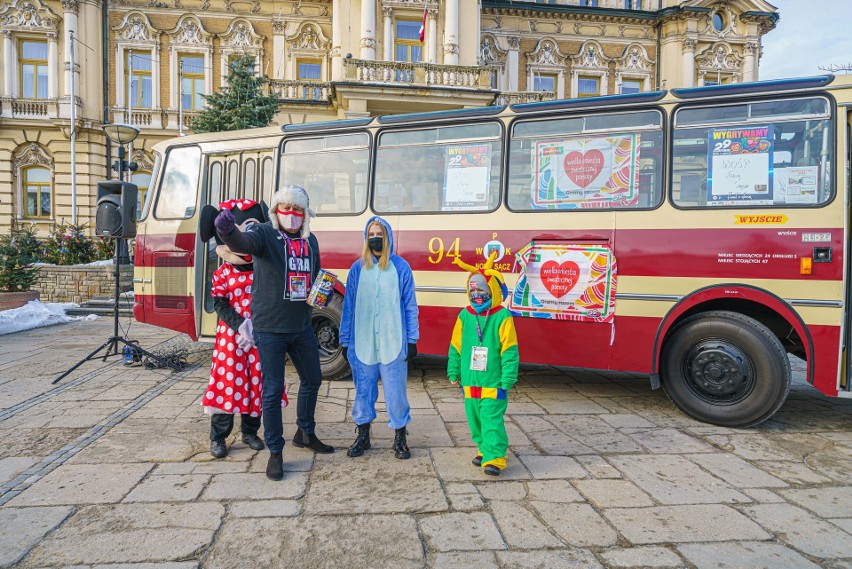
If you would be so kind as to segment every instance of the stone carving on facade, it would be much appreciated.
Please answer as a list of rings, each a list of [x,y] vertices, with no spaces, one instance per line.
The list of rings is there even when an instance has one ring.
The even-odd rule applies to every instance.
[[[717,8],[711,13],[706,16],[705,21],[705,29],[701,32],[704,36],[708,34],[720,38],[725,38],[729,36],[739,36],[735,25],[736,15],[730,9],[720,3]],[[724,25],[722,30],[716,30],[714,24],[714,17],[717,13],[723,18]]]
[[[19,149],[15,154],[15,169],[18,171],[23,168],[29,166],[44,166],[48,168],[53,168],[53,159],[43,147],[37,143],[31,143]]]
[[[557,66],[562,67],[567,56],[561,53],[554,39],[550,38],[544,38],[538,42],[535,50],[526,54],[530,65],[547,66]]]
[[[653,68],[653,63],[649,58],[646,50],[641,44],[631,44],[625,50],[621,58],[616,59],[616,66],[617,70],[628,71],[650,72]]]
[[[159,36],[160,32],[152,26],[146,15],[140,12],[129,12],[124,18],[121,24],[113,29],[120,42],[146,42],[153,41]]]
[[[287,37],[286,41],[288,45],[288,57],[295,55],[305,55],[313,57],[322,58],[326,57],[331,47],[331,41],[325,37],[321,29],[317,23],[313,22],[303,22],[294,33]],[[375,40],[372,38],[361,38],[361,45],[363,46],[365,40],[370,40],[373,45],[365,47],[375,47]]]
[[[176,9],[182,9],[184,8],[181,2],[181,0],[173,0],[173,5],[172,7]]]
[[[749,55],[753,56],[758,54],[760,50],[759,45],[755,42],[747,42],[743,47],[743,51],[745,55]]]
[[[137,163],[137,170],[139,171],[152,172],[154,161],[150,154],[139,148],[134,148],[131,159]]]
[[[227,12],[233,12],[233,0],[224,0],[224,7]]]
[[[168,33],[171,38],[171,44],[210,46],[212,37],[211,34],[206,31],[196,16],[189,14],[181,17],[176,27]]]
[[[512,50],[518,50],[520,46],[520,36],[508,36],[506,37],[508,48]]]
[[[733,49],[731,45],[724,42],[718,42],[695,56],[699,73],[703,71],[707,74],[715,74],[717,77],[726,76],[732,77],[734,81],[738,80],[742,71],[742,67],[743,57],[736,53]]]
[[[500,48],[497,41],[496,37],[490,34],[484,34],[481,36],[480,53],[480,65],[501,65],[505,64],[506,60],[507,51]]]
[[[698,42],[696,38],[686,38],[683,43],[683,52],[686,53],[690,52],[694,52]]]
[[[205,11],[209,9],[211,4],[209,0],[203,0],[201,4],[200,9],[203,11]]]
[[[60,18],[38,0],[19,0],[3,7],[0,11],[0,27],[4,32],[56,32]]]
[[[530,20],[528,21],[529,27],[529,31],[532,32],[536,32],[537,30],[537,22],[534,20]]]
[[[389,19],[393,17],[393,13],[394,11],[392,7],[384,6],[382,9],[383,17],[387,19]]]
[[[297,2],[292,5],[291,15],[303,15],[302,11],[301,10],[301,2]]]
[[[612,60],[604,56],[601,45],[595,40],[588,40],[582,44],[578,53],[570,58],[572,62],[572,74],[575,79],[581,73],[601,76],[601,94],[604,94],[605,79],[609,74],[609,63]]]
[[[258,49],[262,48],[264,37],[256,33],[251,23],[242,18],[238,18],[232,21],[226,33],[221,36],[222,45],[232,48],[243,49]]]
[[[79,2],[76,0],[61,0],[61,4],[65,13],[69,13],[78,14],[79,12]]]

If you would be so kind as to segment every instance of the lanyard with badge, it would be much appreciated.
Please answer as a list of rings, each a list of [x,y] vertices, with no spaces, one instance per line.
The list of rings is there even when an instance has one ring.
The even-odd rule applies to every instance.
[[[310,256],[309,246],[306,240],[302,238],[294,239],[287,236],[283,231],[279,231],[287,246],[289,255],[285,267],[285,282],[287,286],[285,293],[285,300],[296,301],[306,301],[308,293],[308,274],[301,272],[297,274],[290,274],[289,263],[292,258],[295,265],[302,259],[309,260]]]
[[[481,345],[483,341],[483,330],[487,325],[489,311],[486,311],[485,320],[481,327],[478,314],[475,315],[476,321],[477,333],[480,345],[473,347],[471,357],[470,369],[473,371],[486,371],[488,358],[488,348]]]

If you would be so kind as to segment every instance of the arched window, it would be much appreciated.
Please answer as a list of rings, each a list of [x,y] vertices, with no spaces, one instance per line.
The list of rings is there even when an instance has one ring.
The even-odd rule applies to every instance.
[[[24,168],[21,172],[22,178],[22,186],[24,194],[24,217],[29,218],[50,218],[52,211],[51,171],[47,168],[39,166],[32,166]]]

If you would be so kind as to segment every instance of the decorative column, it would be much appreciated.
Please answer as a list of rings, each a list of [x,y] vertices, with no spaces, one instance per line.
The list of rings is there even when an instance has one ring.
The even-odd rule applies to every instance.
[[[17,73],[15,73],[15,49],[12,37],[12,32],[9,30],[3,30],[4,64],[3,74],[4,78],[4,88],[3,97],[13,97],[18,96],[17,81]],[[8,106],[4,104],[4,113]]]
[[[79,5],[77,0],[61,0],[64,12],[64,51],[66,60],[64,66],[65,70],[64,87],[64,91],[63,96],[70,96],[71,90],[71,80],[75,82],[74,88],[75,92],[79,93],[79,64],[75,63],[75,67],[72,71],[70,58],[71,48],[71,31],[73,31],[75,36],[79,38],[78,21],[78,17]],[[79,48],[74,52],[79,53]]]
[[[459,58],[458,34],[459,27],[458,17],[459,13],[458,0],[446,0],[445,4],[445,8],[444,59],[443,63],[446,65],[459,65]]]
[[[382,8],[383,14],[384,27],[383,42],[383,61],[394,61],[393,21],[393,8],[387,7]]]
[[[341,46],[343,34],[343,24],[344,20],[341,11],[341,0],[333,0],[332,9],[332,48],[330,53],[331,61],[331,81],[338,81],[343,79],[343,71],[342,48]]]
[[[375,60],[375,48],[376,42],[375,35],[376,13],[376,7],[375,0],[362,0],[361,7],[361,21],[360,58],[364,60]]]
[[[697,40],[693,38],[686,38],[683,45],[683,87],[690,87],[694,86],[695,78],[694,79],[695,69],[695,49],[697,44]]]
[[[698,85],[696,86],[704,86],[705,84],[705,80],[706,70],[699,70],[698,75]]]
[[[51,99],[55,99],[58,97],[57,92],[57,73],[59,68],[58,63],[58,54],[57,35],[54,31],[47,34],[48,42],[48,92],[47,97]]]
[[[427,8],[427,28],[426,32],[427,50],[427,62],[432,63],[437,63],[437,47],[438,43],[437,34],[437,27],[438,9],[436,6]]]
[[[152,100],[151,105],[152,109],[161,109],[160,96],[160,69],[161,47],[161,43],[159,34],[156,36],[157,42],[156,46],[152,50]]]
[[[506,91],[513,92],[519,91],[519,80],[518,76],[519,70],[519,54],[520,36],[507,36],[508,50],[506,60],[506,79],[507,77]]]
[[[742,81],[747,82],[754,81],[757,79],[756,74],[756,68],[755,61],[758,50],[758,44],[753,42],[749,42],[744,45],[743,51],[744,55],[743,64],[743,70]]]
[[[282,80],[287,78],[285,75],[286,66],[283,61],[276,60],[279,58],[284,59],[285,55],[286,35],[285,37],[286,27],[286,21],[279,19],[275,19],[272,25],[273,29],[272,78]],[[335,17],[334,22],[338,19]]]

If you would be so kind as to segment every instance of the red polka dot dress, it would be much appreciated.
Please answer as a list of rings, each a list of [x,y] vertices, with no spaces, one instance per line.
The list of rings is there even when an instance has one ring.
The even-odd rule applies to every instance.
[[[256,347],[252,347],[249,351],[244,351],[237,346],[236,337],[237,333],[220,319],[218,325],[213,354],[213,360],[208,387],[202,402],[206,413],[248,414],[253,417],[260,417],[262,410],[262,377],[259,355]],[[253,280],[253,271],[237,272],[232,264],[225,262],[215,271],[212,278],[212,297],[225,297],[235,311],[245,318],[250,318],[251,288]],[[288,403],[286,391],[282,398],[282,407],[286,407]]]

